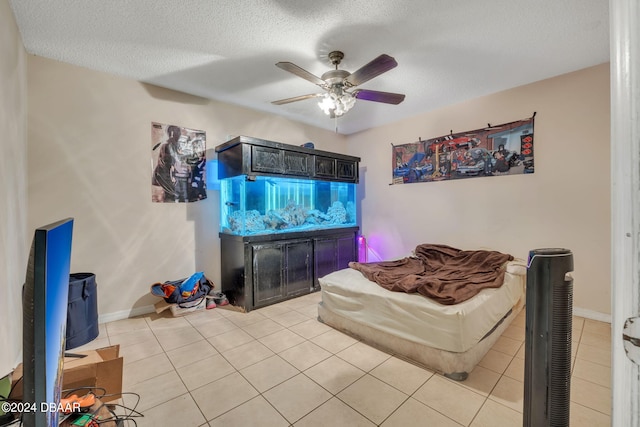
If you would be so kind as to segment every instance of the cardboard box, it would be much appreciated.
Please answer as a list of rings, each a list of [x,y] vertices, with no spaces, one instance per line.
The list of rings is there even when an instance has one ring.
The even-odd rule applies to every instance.
[[[63,391],[83,387],[95,388],[94,392],[104,402],[109,402],[120,398],[122,391],[123,357],[119,356],[119,344],[94,350],[71,353],[86,355],[82,358],[70,357],[65,357],[64,361],[63,382]],[[22,398],[23,388],[22,378],[23,372],[23,367],[21,363],[14,371],[12,375],[13,388],[10,398],[18,400]],[[87,388],[86,392],[91,391]]]
[[[156,313],[160,314],[161,313],[167,310],[169,310],[174,317],[182,316],[193,312],[200,311],[205,309],[207,304],[206,298],[205,298],[195,302],[183,304],[182,308],[177,304],[171,304],[167,303],[164,299],[162,299],[154,305]]]

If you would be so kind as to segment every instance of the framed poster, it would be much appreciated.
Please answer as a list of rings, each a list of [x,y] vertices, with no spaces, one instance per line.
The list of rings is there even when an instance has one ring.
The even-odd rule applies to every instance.
[[[174,125],[169,125],[152,122],[151,130],[152,156],[152,202],[163,203],[177,203],[194,202],[206,198],[206,135],[204,131],[185,128]]]

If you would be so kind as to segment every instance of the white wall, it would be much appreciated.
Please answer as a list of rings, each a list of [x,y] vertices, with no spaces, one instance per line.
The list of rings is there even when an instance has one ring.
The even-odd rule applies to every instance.
[[[0,344],[0,378],[13,370],[19,361],[22,345],[21,339],[22,333],[21,289],[25,279],[28,252],[26,232],[27,198],[27,145],[26,126],[27,122],[26,85],[26,54],[8,1],[0,1],[0,132],[1,136],[0,141],[0,295]]]
[[[33,228],[67,216],[75,218],[71,268],[73,272],[90,271],[97,275],[99,312],[103,321],[142,312],[158,299],[149,295],[149,286],[154,282],[181,278],[201,270],[219,284],[220,273],[218,192],[210,191],[207,200],[188,204],[160,204],[151,202],[151,121],[205,130],[209,157],[216,157],[212,149],[227,140],[229,135],[245,135],[298,145],[312,140],[318,149],[341,152],[346,151],[346,140],[343,136],[277,117],[168,90],[142,84],[138,82],[34,56],[28,56],[29,105],[28,148],[29,194],[28,227]]]
[[[573,251],[575,264],[574,281],[574,306],[577,313],[607,317],[610,312],[610,258],[609,65],[603,64],[598,66],[443,108],[400,122],[350,136],[348,140],[349,153],[362,157],[362,231],[372,249],[385,259],[407,255],[419,243],[442,243],[462,248],[490,247],[526,259],[529,250],[544,247],[565,247]],[[402,144],[462,131],[480,128],[488,123],[499,124],[529,117],[535,112],[535,173],[530,175],[486,177],[462,180],[390,186],[392,170],[391,144]]]

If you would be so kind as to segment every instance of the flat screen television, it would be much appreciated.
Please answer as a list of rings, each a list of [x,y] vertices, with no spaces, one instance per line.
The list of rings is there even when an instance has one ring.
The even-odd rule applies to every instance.
[[[23,413],[22,420],[24,427],[58,427],[58,414],[55,410],[59,405],[61,396],[63,367],[66,333],[70,265],[73,225],[73,219],[69,218],[35,229],[30,252],[23,295],[23,403],[31,408]]]

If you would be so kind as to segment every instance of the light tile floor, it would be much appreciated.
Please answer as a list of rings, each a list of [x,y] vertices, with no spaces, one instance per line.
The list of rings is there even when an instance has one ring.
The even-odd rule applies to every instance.
[[[321,294],[315,293],[243,314],[222,307],[175,318],[155,314],[102,324],[99,337],[79,350],[119,344],[124,358],[123,391],[140,394],[138,409],[145,417],[136,419],[138,426],[297,426],[344,426],[517,427],[522,427],[525,318],[522,312],[464,382],[457,382],[358,341],[317,321],[317,309]],[[610,324],[573,317],[573,365],[571,389],[571,426],[609,426],[611,409],[610,368]],[[132,394],[124,398],[125,406],[133,403]]]

